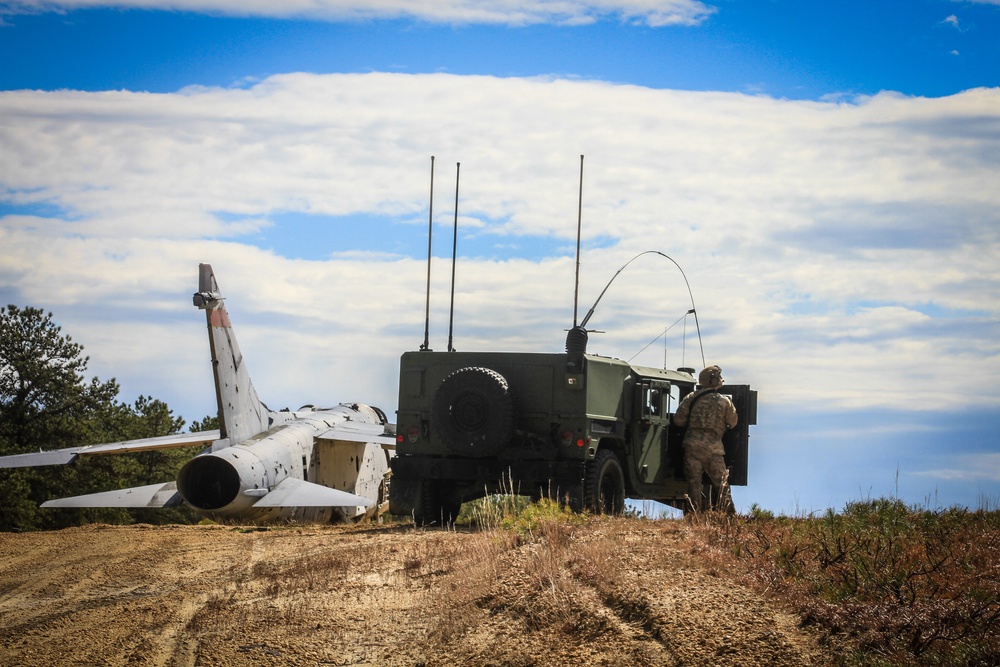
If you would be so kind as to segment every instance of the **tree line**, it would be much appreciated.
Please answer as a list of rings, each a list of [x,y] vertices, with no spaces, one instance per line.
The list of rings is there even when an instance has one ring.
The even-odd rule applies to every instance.
[[[85,379],[89,358],[84,355],[84,348],[62,332],[51,314],[36,308],[11,305],[0,309],[0,456],[181,433],[186,420],[174,416],[167,404],[150,396],[139,396],[132,404],[118,400],[119,386],[115,380]],[[38,508],[44,500],[172,481],[182,465],[201,450],[197,447],[82,458],[69,465],[8,469],[0,469],[0,531],[46,530],[90,523],[196,523],[201,517],[186,507],[167,509],[92,508],[67,510]],[[215,415],[191,422],[191,432],[219,428]]]

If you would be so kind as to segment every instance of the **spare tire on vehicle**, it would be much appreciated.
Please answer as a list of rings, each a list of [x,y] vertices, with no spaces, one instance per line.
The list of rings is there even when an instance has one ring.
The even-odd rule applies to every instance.
[[[435,394],[432,407],[432,420],[448,448],[454,453],[466,456],[493,456],[510,441],[513,435],[514,415],[514,403],[506,379],[499,373],[491,369],[480,367],[466,367],[452,373],[442,381]]]

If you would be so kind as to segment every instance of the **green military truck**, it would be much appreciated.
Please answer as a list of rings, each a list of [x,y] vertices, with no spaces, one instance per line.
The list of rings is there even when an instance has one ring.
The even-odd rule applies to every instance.
[[[695,388],[694,369],[664,370],[633,365],[621,360],[586,353],[587,331],[580,325],[569,331],[565,353],[437,352],[423,349],[402,354],[400,365],[396,455],[391,462],[390,513],[412,516],[418,524],[452,521],[464,502],[500,492],[559,499],[577,511],[622,513],[625,498],[654,500],[685,510],[687,486],[683,471],[682,430],[671,424],[671,417],[683,397]],[[756,422],[756,393],[747,385],[725,386],[722,391],[734,399],[740,423],[724,438],[730,485],[747,485],[748,427]]]

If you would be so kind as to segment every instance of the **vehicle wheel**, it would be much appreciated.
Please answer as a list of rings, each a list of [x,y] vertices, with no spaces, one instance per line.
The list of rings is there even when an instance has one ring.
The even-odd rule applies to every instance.
[[[442,519],[445,524],[454,524],[460,514],[461,508],[461,503],[442,503]]]
[[[454,372],[444,379],[435,394],[432,407],[433,422],[450,450],[454,453],[466,456],[492,456],[508,443],[513,435],[514,411],[513,399],[506,380],[502,375],[490,369],[478,367],[467,367]]]
[[[413,513],[414,521],[417,526],[446,525],[453,523],[459,514],[460,504],[444,501],[444,490],[439,481],[435,480],[423,480],[419,482],[420,486],[419,498]]]
[[[623,469],[616,454],[608,449],[600,449],[593,462],[588,463],[583,489],[583,499],[586,509],[596,514],[622,515],[624,508],[625,491]]]
[[[424,479],[419,482],[419,490],[417,499],[413,511],[413,516],[416,526],[423,526],[432,524],[436,521],[440,521],[439,515],[441,506],[437,483],[431,480]]]
[[[559,499],[561,505],[568,506],[571,511],[575,513],[581,513],[586,509],[586,505],[584,497],[584,489],[583,485],[577,484],[568,487],[562,494]]]

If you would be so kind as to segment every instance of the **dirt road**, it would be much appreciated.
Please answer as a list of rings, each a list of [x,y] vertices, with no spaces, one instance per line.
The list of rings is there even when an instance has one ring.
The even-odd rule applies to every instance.
[[[770,607],[762,598],[699,562],[682,522],[593,519],[583,526],[552,526],[539,535],[372,526],[249,528],[215,526],[121,527],[97,526],[31,534],[0,534],[0,665],[49,667],[64,665],[145,665],[165,667],[267,665],[511,665],[822,665],[829,661],[793,618]]]

